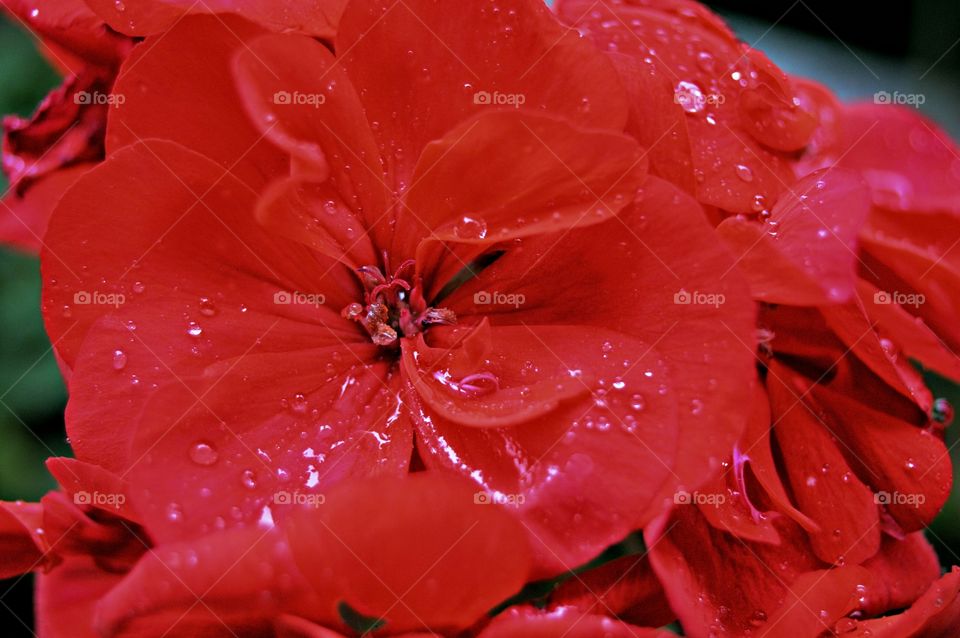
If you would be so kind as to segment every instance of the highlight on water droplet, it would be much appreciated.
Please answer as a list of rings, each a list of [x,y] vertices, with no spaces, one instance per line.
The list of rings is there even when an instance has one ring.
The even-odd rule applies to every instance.
[[[454,232],[457,237],[461,239],[482,239],[486,237],[487,233],[487,225],[483,220],[464,215],[457,223],[454,228]]]
[[[112,366],[115,370],[119,371],[123,370],[126,366],[128,361],[128,357],[124,351],[120,349],[116,349],[113,353],[112,362]]]
[[[198,465],[205,466],[209,466],[215,464],[219,457],[217,450],[212,444],[202,441],[198,441],[191,446],[189,453],[190,459]]]

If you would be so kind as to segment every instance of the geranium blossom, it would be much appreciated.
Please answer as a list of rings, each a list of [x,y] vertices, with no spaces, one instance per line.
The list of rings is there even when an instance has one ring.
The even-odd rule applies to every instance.
[[[268,3],[67,0],[36,16],[26,4],[14,7],[52,46],[68,48],[76,73],[30,120],[8,124],[4,159],[20,194],[37,202],[28,226],[42,259],[44,320],[70,387],[65,423],[76,458],[47,462],[60,487],[36,503],[0,503],[0,577],[38,570],[38,627],[45,638],[68,636],[517,636],[662,638],[676,619],[688,636],[949,636],[960,621],[957,568],[945,575],[922,531],[941,510],[953,483],[943,432],[953,408],[932,395],[911,359],[959,382],[955,248],[960,241],[960,153],[946,135],[917,115],[886,107],[841,104],[826,88],[785,74],[702,6],[687,0],[560,1],[555,16],[538,1],[351,0]],[[71,96],[86,89],[124,98],[122,105],[83,109]]]
[[[423,465],[468,475],[491,500],[512,499],[536,543],[537,567],[544,575],[580,564],[660,511],[679,484],[691,489],[703,480],[702,467],[731,445],[744,421],[735,409],[749,390],[751,310],[729,256],[716,246],[696,204],[660,180],[645,177],[643,151],[630,137],[608,127],[625,120],[625,103],[612,66],[535,4],[519,3],[509,11],[465,7],[457,21],[444,21],[432,2],[403,8],[358,1],[347,7],[335,45],[339,59],[311,39],[231,30],[229,48],[210,17],[185,20],[124,77],[140,86],[109,127],[132,143],[117,150],[63,199],[48,235],[44,271],[46,319],[63,358],[73,370],[67,426],[78,457],[129,477],[146,526],[157,541],[173,541],[278,516],[272,498],[287,487],[317,494],[347,476],[406,472],[414,433]],[[181,56],[192,46],[206,66],[194,75],[163,71],[165,54]],[[479,90],[525,95],[525,108],[497,108],[474,98]],[[230,59],[252,125],[224,130],[243,115],[224,70]],[[682,287],[714,294],[714,305],[675,303]],[[124,296],[120,305],[77,304],[77,293]],[[215,113],[195,108],[171,117],[170,104],[218,104]],[[154,135],[186,143],[211,159],[171,142],[135,140]],[[487,40],[508,49],[494,61],[485,54]],[[172,471],[180,478],[166,489],[156,478]],[[126,225],[134,201],[138,224]]]

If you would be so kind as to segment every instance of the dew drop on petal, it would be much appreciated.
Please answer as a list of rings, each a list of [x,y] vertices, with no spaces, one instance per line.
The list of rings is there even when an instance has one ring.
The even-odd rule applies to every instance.
[[[216,315],[218,311],[213,302],[210,298],[206,297],[201,297],[199,306],[201,314],[208,317],[212,317]]]
[[[681,80],[675,87],[674,101],[686,112],[692,114],[701,112],[705,106],[705,99],[699,86],[695,83]]]
[[[289,402],[289,406],[292,412],[299,414],[304,414],[307,412],[308,404],[305,394],[299,393],[293,396],[293,400]]]
[[[463,216],[456,224],[454,228],[454,232],[457,237],[461,239],[482,239],[486,237],[487,233],[487,224],[482,220],[467,216]]]
[[[944,426],[949,426],[952,422],[954,418],[954,408],[948,399],[940,397],[936,399],[933,403],[931,411],[931,416],[932,420]]]
[[[200,441],[195,443],[191,446],[189,455],[191,460],[198,465],[205,466],[209,466],[215,464],[218,459],[218,453],[214,447],[208,443]]]
[[[121,371],[126,367],[128,360],[126,353],[122,349],[118,349],[113,352],[112,362],[112,366],[114,370]]]
[[[635,411],[639,412],[644,410],[646,406],[646,401],[642,394],[637,393],[631,396],[630,401],[630,408]]]
[[[243,471],[241,478],[241,481],[244,487],[251,490],[256,488],[257,484],[255,473],[254,474],[253,470],[248,469]]]
[[[174,522],[178,522],[182,520],[183,514],[182,509],[180,505],[176,503],[170,503],[166,509],[166,517],[168,521]]]
[[[737,177],[743,181],[748,183],[753,181],[754,177],[752,169],[744,164],[739,164],[735,166],[735,170]]]
[[[187,335],[194,337],[198,337],[203,334],[203,330],[195,321],[189,321],[187,329]]]

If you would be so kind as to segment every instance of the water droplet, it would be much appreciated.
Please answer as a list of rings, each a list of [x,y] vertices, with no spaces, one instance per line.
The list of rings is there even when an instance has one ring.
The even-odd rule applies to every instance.
[[[704,109],[706,101],[700,88],[697,84],[687,81],[681,81],[676,84],[674,99],[675,103],[679,104],[684,111],[692,114],[701,112]]]
[[[693,399],[691,402],[691,414],[695,415],[700,415],[702,412],[704,407],[703,402],[699,399]]]
[[[955,412],[953,407],[949,400],[941,397],[936,399],[933,403],[930,416],[932,420],[944,426],[949,426],[953,421]]]
[[[113,368],[118,371],[122,370],[126,367],[128,360],[126,353],[122,350],[118,349],[113,352],[112,363]]]
[[[483,239],[487,234],[487,225],[483,220],[477,219],[467,216],[463,216],[457,223],[454,228],[454,232],[457,237],[461,239]]]
[[[132,284],[132,291],[137,294],[143,293],[145,289],[145,285],[142,281],[137,281]]]
[[[183,514],[182,509],[180,505],[176,503],[170,503],[166,509],[166,517],[168,521],[174,522],[178,522],[182,520]]]
[[[305,414],[308,406],[307,400],[304,394],[298,392],[290,403],[290,408],[294,413],[301,414]]]
[[[207,297],[201,297],[199,306],[201,314],[208,317],[214,317],[218,312],[212,300]]]
[[[750,619],[750,624],[755,627],[758,627],[764,624],[767,620],[767,614],[762,610],[756,610],[752,615]]]
[[[198,465],[207,466],[213,465],[218,459],[218,453],[214,447],[210,444],[205,442],[196,442],[191,446],[189,454],[192,461]]]
[[[203,334],[203,330],[195,321],[191,321],[188,323],[187,334],[193,337],[198,337]]]
[[[715,69],[715,58],[708,52],[702,51],[697,54],[697,63],[701,70],[708,73],[713,73]]]
[[[257,484],[256,478],[255,474],[253,470],[247,469],[242,472],[241,481],[244,487],[251,490],[256,488]]]
[[[125,11],[126,7],[123,1],[121,0],[115,0],[114,5],[117,12],[122,13]]]
[[[747,165],[739,164],[735,166],[735,171],[738,178],[747,183],[752,182],[754,178],[752,170]]]
[[[837,621],[835,628],[835,633],[838,634],[850,633],[857,630],[858,626],[858,622],[854,618],[844,617]]]

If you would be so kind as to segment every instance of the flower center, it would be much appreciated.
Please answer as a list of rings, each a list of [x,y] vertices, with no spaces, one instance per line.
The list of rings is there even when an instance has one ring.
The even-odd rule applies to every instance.
[[[456,315],[449,309],[429,307],[424,299],[421,285],[415,273],[415,261],[407,260],[399,266],[393,276],[385,276],[378,266],[364,266],[356,269],[364,286],[363,303],[351,303],[342,310],[342,316],[360,323],[368,333],[373,343],[386,347],[396,347],[401,338],[416,335],[431,325],[448,325],[456,323]]]

